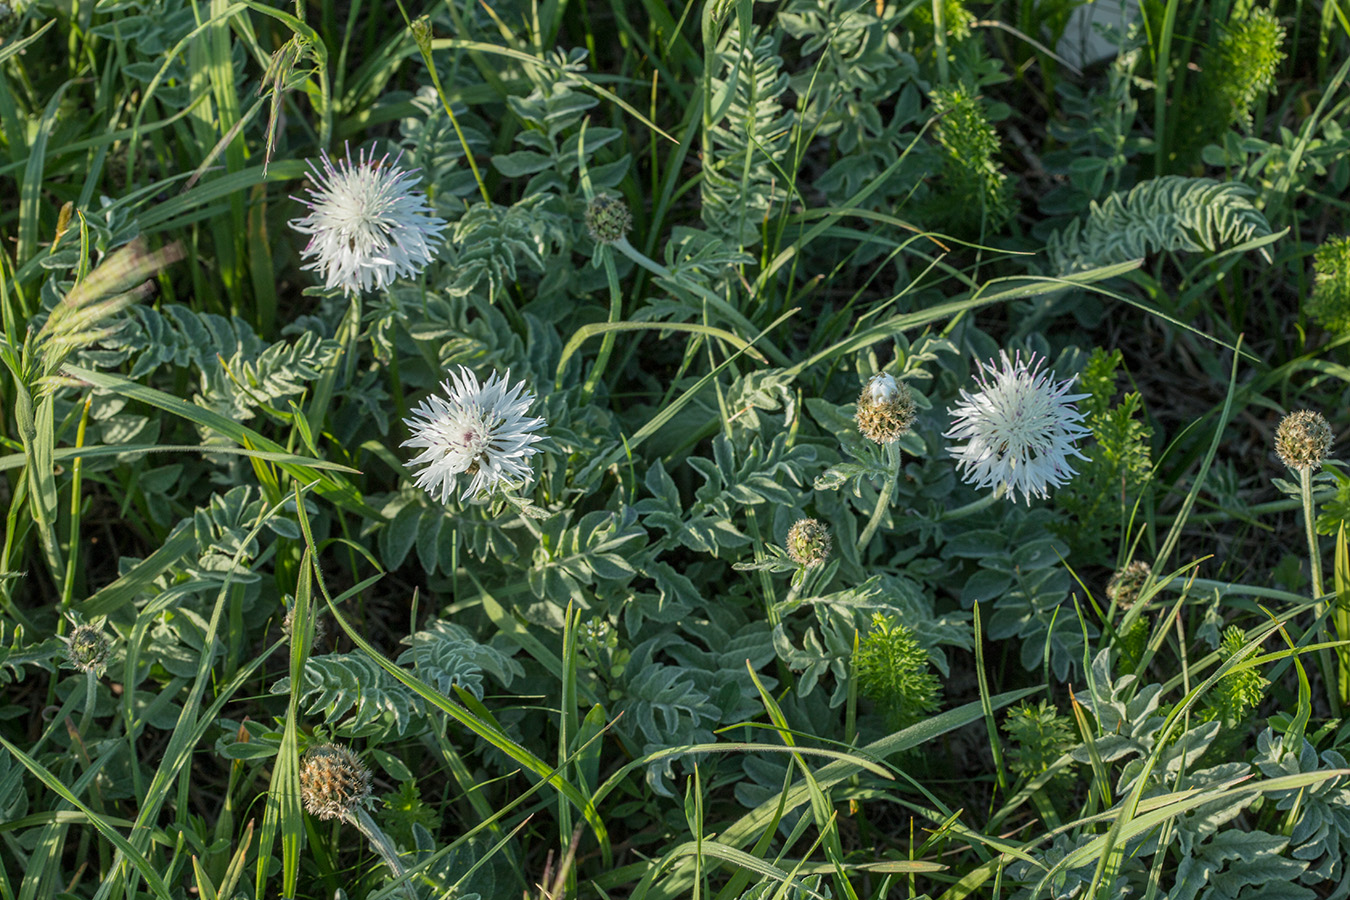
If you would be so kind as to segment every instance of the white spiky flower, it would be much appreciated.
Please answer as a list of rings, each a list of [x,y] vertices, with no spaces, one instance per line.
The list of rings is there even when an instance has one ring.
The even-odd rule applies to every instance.
[[[322,169],[311,160],[309,178],[313,186],[307,186],[309,215],[289,221],[293,229],[311,236],[301,259],[315,258],[301,269],[317,269],[327,289],[340,288],[346,293],[384,288],[396,278],[416,275],[433,259],[433,244],[447,223],[433,215],[424,195],[418,189],[417,173],[398,167],[399,157],[389,164],[387,155],[378,160],[362,151],[353,164],[349,151],[335,165],[326,153],[321,153]]]
[[[417,476],[416,485],[446,503],[460,473],[472,476],[460,499],[465,500],[483,490],[533,478],[529,459],[540,450],[532,445],[544,438],[535,432],[545,424],[544,419],[525,415],[535,396],[525,390],[523,381],[508,389],[509,369],[504,378],[494,373],[482,385],[466,366],[441,384],[448,397],[430,395],[404,422],[414,433],[402,446],[426,448],[406,465],[410,468],[426,465]]]
[[[980,390],[974,394],[961,390],[961,403],[947,412],[953,417],[952,428],[943,436],[966,443],[949,448],[967,484],[1004,490],[1015,500],[1015,491],[1020,488],[1028,504],[1032,495],[1048,497],[1048,488],[1062,485],[1076,472],[1067,462],[1070,455],[1087,460],[1075,447],[1076,440],[1092,433],[1080,424],[1084,415],[1073,404],[1091,395],[1068,393],[1074,378],[1056,382],[1052,372],[1042,371],[1044,360],[1033,353],[1024,360],[1019,354],[1012,360],[1002,351],[1000,361],[980,362],[976,377]]]

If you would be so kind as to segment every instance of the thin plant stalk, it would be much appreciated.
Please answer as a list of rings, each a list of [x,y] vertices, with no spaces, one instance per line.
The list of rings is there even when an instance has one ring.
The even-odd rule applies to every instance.
[[[344,817],[361,831],[373,848],[381,857],[395,880],[403,879],[402,887],[409,900],[418,900],[417,893],[406,879],[407,871],[400,860],[396,847],[364,808],[358,807],[355,811]]]
[[[1000,483],[996,488],[978,499],[962,506],[941,513],[937,520],[944,522],[954,521],[979,512],[991,506],[1006,493],[1006,484]]]
[[[1350,647],[1343,645],[1337,648],[1339,700],[1342,710],[1350,706]],[[1343,642],[1350,638],[1350,606],[1344,605],[1338,595],[1336,602],[1334,616],[1336,635],[1337,640]]]
[[[1314,613],[1317,626],[1319,643],[1328,641],[1326,622],[1324,617],[1325,611],[1321,558],[1316,535],[1312,490],[1312,467],[1307,465],[1298,467],[1300,489],[1309,553],[1312,598],[1315,603]],[[1334,668],[1330,652],[1324,649],[1318,652],[1319,664],[1327,680],[1328,698],[1334,715],[1339,716],[1347,686],[1344,654],[1338,651],[1338,663]],[[1333,667],[1338,676],[1333,683]],[[1340,627],[1338,614],[1338,632]]]
[[[424,16],[408,23],[425,65],[432,80],[433,86],[459,142],[465,158],[486,206],[492,207],[491,199],[470,147],[442,84],[432,56],[432,40],[430,19]],[[399,9],[403,14],[405,21],[408,21],[407,13],[400,2]]]
[[[1312,491],[1312,467],[1304,466],[1298,469],[1307,540],[1308,540],[1313,599],[1317,601],[1324,594],[1323,585],[1321,559],[1316,537]],[[1319,619],[1324,607],[1319,601],[1317,608]]]
[[[861,554],[875,533],[894,495],[901,464],[901,450],[897,441],[885,444],[889,468],[890,469],[873,513],[858,541],[858,550]]]
[[[609,331],[603,335],[600,349],[594,364],[584,384],[582,391],[582,403],[590,402],[606,368],[614,347],[616,336],[615,331]],[[617,272],[612,255],[606,247],[598,249],[602,255],[610,296],[610,306],[608,322],[612,324],[620,321],[622,317],[622,293],[619,283]]]
[[[76,571],[79,555],[78,551],[80,531],[82,488],[82,471],[83,457],[76,457],[72,464],[71,498],[70,513],[70,532],[67,556],[67,565],[60,608],[64,614],[72,604]],[[92,391],[86,395],[77,431],[76,448],[84,446],[87,426],[92,400]],[[64,615],[58,622],[58,634],[64,634],[65,620]]]
[[[85,678],[85,705],[80,718],[79,731],[80,735],[85,736],[89,735],[96,703],[96,692],[99,679],[95,671],[91,669],[84,672]]]

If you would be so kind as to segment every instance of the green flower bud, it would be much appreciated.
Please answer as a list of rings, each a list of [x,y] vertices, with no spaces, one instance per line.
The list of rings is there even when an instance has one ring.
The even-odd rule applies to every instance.
[[[67,656],[71,664],[77,669],[84,672],[92,672],[96,675],[101,675],[105,669],[111,653],[112,644],[101,629],[87,625],[80,625],[74,629],[67,640]]]
[[[613,243],[626,236],[632,225],[632,216],[626,204],[620,199],[604,195],[598,195],[589,203],[585,216],[586,225],[591,236],[597,243],[608,244]]]
[[[827,526],[813,518],[801,518],[789,530],[786,542],[787,553],[792,560],[800,565],[808,567],[819,565],[828,557],[831,547],[831,538]]]

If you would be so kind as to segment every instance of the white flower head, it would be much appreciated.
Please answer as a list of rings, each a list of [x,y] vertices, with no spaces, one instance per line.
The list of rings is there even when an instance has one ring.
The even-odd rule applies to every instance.
[[[335,166],[326,153],[321,153],[322,170],[310,160],[312,186],[307,186],[309,215],[289,221],[293,229],[311,236],[301,259],[316,258],[302,269],[317,269],[329,290],[339,286],[345,293],[384,288],[396,278],[417,275],[433,258],[432,246],[447,222],[429,215],[432,211],[423,194],[416,189],[419,182],[415,172],[398,167],[399,157],[389,164],[387,155],[378,161],[362,151],[354,165],[348,150]]]
[[[961,390],[961,403],[947,412],[953,417],[952,428],[943,437],[967,442],[948,449],[964,470],[963,480],[976,486],[1003,489],[1015,500],[1015,491],[1020,488],[1028,504],[1032,495],[1048,497],[1048,488],[1063,485],[1075,472],[1067,462],[1070,455],[1087,460],[1077,449],[1074,441],[1092,433],[1080,424],[1084,416],[1073,403],[1090,395],[1068,393],[1074,378],[1055,383],[1052,372],[1042,371],[1043,360],[1034,353],[1024,360],[1019,354],[1012,360],[1001,351],[1001,367],[993,360],[986,364],[980,361],[976,379],[981,389],[974,394]]]
[[[535,396],[525,390],[523,381],[508,389],[509,370],[504,378],[495,373],[482,385],[466,366],[441,384],[448,397],[430,396],[413,410],[413,417],[403,420],[414,435],[400,446],[426,448],[406,464],[409,468],[426,465],[417,475],[416,485],[444,503],[450,498],[457,476],[467,472],[471,477],[460,498],[466,500],[483,490],[533,478],[529,459],[540,450],[532,445],[544,438],[534,432],[545,424],[544,419],[525,415]]]

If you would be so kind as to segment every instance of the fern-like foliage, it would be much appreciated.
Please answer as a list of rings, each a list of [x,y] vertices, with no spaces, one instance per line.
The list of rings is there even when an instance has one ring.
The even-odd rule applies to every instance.
[[[1115,405],[1111,402],[1116,394],[1116,373],[1123,361],[1119,349],[1108,352],[1096,347],[1084,369],[1080,380],[1081,390],[1089,395],[1082,403],[1086,424],[1092,432],[1093,440],[1084,450],[1088,460],[1080,466],[1079,475],[1054,496],[1055,505],[1071,514],[1073,523],[1057,526],[1055,531],[1071,545],[1074,559],[1085,557],[1109,564],[1108,549],[1121,529],[1128,524],[1137,500],[1146,489],[1152,470],[1150,443],[1152,429],[1140,419],[1142,400],[1137,392],[1126,393]]]
[[[1107,87],[1084,88],[1065,78],[1055,86],[1061,117],[1047,122],[1047,130],[1059,146],[1043,154],[1041,161],[1047,172],[1061,178],[1040,200],[1041,211],[1054,218],[1036,224],[1034,234],[1043,235],[1086,211],[1090,202],[1118,189],[1122,181],[1132,184],[1134,167],[1131,161],[1144,147],[1146,141],[1133,130],[1139,105],[1133,94],[1134,72],[1143,51],[1137,49],[1121,53],[1107,68]]]
[[[1017,775],[1034,776],[1044,771],[1073,746],[1075,735],[1072,720],[1061,714],[1048,700],[1042,699],[1035,704],[1025,701],[1011,708],[1002,727],[1012,743],[1008,753],[1009,766]]]
[[[509,286],[517,283],[526,267],[542,274],[546,259],[554,253],[556,248],[570,244],[570,218],[551,208],[558,199],[547,194],[535,194],[511,206],[491,205],[480,202],[469,208],[454,226],[452,241],[455,278],[446,285],[451,296],[466,296],[483,284],[489,301],[495,300]]]
[[[861,638],[853,657],[855,675],[860,693],[875,702],[885,715],[888,727],[900,729],[920,720],[938,707],[939,680],[930,670],[928,656],[909,628],[892,617],[875,612],[869,631]]]
[[[168,305],[161,311],[137,305],[121,331],[104,344],[134,360],[129,378],[143,379],[165,364],[196,368],[200,373],[199,391],[194,401],[235,421],[251,419],[258,408],[272,406],[284,398],[299,395],[340,348],[338,343],[309,330],[299,333],[293,341],[264,342],[244,320],[207,313],[197,313],[185,306]]]
[[[712,94],[715,111],[722,99],[729,101],[720,116],[708,127],[703,154],[702,217],[708,231],[734,245],[753,246],[759,243],[762,224],[772,208],[782,203],[787,195],[785,183],[792,173],[789,161],[795,115],[781,100],[789,82],[777,52],[778,37],[755,30],[743,36],[737,26],[729,29],[716,53],[717,78],[713,79]]]
[[[1312,293],[1305,305],[1305,310],[1317,323],[1330,332],[1339,333],[1350,331],[1350,237],[1343,236],[1330,239],[1317,248],[1314,255],[1315,282]]]
[[[377,732],[391,726],[400,735],[407,734],[414,723],[428,711],[422,698],[386,672],[371,657],[363,653],[340,654],[336,653],[309,657],[298,687],[300,701],[309,713],[322,712],[330,726],[349,712],[353,714],[337,727],[338,732],[350,735]],[[445,621],[437,621],[403,641],[412,646],[396,660],[401,665],[411,665],[414,675],[449,695],[457,685],[481,700],[483,694],[482,673],[486,672],[506,686],[524,673],[520,665],[496,648],[478,643],[464,628]],[[287,693],[293,689],[289,676],[272,685],[273,694]]]
[[[1161,708],[1162,685],[1155,683],[1143,684],[1135,674],[1126,674],[1114,679],[1112,672],[1112,654],[1109,649],[1099,652],[1093,659],[1088,690],[1076,694],[1075,698],[1095,716],[1098,735],[1095,742],[1097,756],[1105,763],[1129,759],[1122,767],[1116,787],[1118,793],[1129,790],[1144,770],[1144,759],[1156,750],[1166,717]],[[1206,722],[1172,737],[1157,754],[1156,763],[1149,773],[1151,783],[1166,785],[1174,782],[1180,773],[1191,769],[1208,748],[1219,731],[1218,722]],[[1079,762],[1088,763],[1093,760],[1086,747],[1074,749],[1073,757]]]
[[[1051,670],[1057,678],[1064,681],[1083,659],[1084,627],[1089,638],[1098,633],[1092,622],[1079,622],[1070,602],[1071,577],[1061,562],[1070,555],[1067,544],[1045,533],[1054,522],[1053,513],[1044,509],[1025,511],[1010,505],[997,528],[968,530],[949,539],[942,554],[954,564],[961,559],[975,560],[977,568],[968,576],[961,593],[963,605],[992,603],[993,611],[987,621],[987,634],[996,639],[1018,638],[1021,648],[1020,657],[1024,667],[1032,672],[1042,667],[1048,651]]]
[[[1254,105],[1274,87],[1276,71],[1285,57],[1282,48],[1286,33],[1276,16],[1267,8],[1236,3],[1229,22],[1215,25],[1216,35],[1207,43],[1199,61],[1200,75],[1196,87],[1186,90],[1179,100],[1175,139],[1172,143],[1176,163],[1183,167],[1199,161],[1205,145],[1222,140],[1224,132],[1236,126],[1250,128]]]
[[[1061,275],[1128,260],[1163,251],[1213,252],[1223,245],[1237,243],[1270,234],[1271,229],[1264,215],[1249,201],[1255,193],[1243,184],[1177,176],[1164,176],[1141,183],[1129,191],[1113,193],[1101,203],[1093,202],[1086,219],[1073,222],[1050,236],[1046,249],[1053,269]]]
[[[1274,87],[1276,70],[1285,57],[1282,48],[1286,31],[1271,10],[1263,7],[1255,7],[1247,18],[1223,28],[1218,40],[1209,46],[1201,69],[1205,72],[1208,102],[1219,106],[1231,123],[1250,124],[1253,104]]]
[[[1276,808],[1283,811],[1298,807],[1299,814],[1288,837],[1291,847],[1290,856],[1304,863],[1308,870],[1298,877],[1302,883],[1311,885],[1326,881],[1338,883],[1345,879],[1345,856],[1350,837],[1350,789],[1342,778],[1325,780],[1304,788],[1273,792],[1269,796],[1276,801]],[[1344,756],[1335,750],[1328,750],[1319,755],[1309,741],[1302,740],[1296,753],[1289,735],[1278,735],[1268,728],[1258,736],[1255,764],[1267,778],[1312,772],[1322,769],[1343,769],[1348,765]]]
[[[947,87],[936,88],[930,96],[937,121],[933,132],[944,153],[942,174],[930,205],[935,220],[962,236],[976,236],[998,230],[1014,213],[1011,189],[998,157],[1003,142],[991,122],[990,111],[973,88],[963,83]]]
[[[635,647],[623,670],[619,686],[622,696],[613,709],[620,715],[617,728],[638,755],[676,746],[710,742],[715,739],[711,728],[721,720],[720,710],[712,701],[707,691],[700,689],[690,671],[682,666],[668,665],[654,660],[656,654],[668,640],[660,637],[647,640]],[[668,780],[673,777],[673,756],[647,765],[646,780],[656,793],[669,797],[674,796]]]
[[[419,676],[451,697],[456,686],[483,700],[483,672],[491,674],[505,687],[509,688],[514,678],[524,676],[524,670],[518,662],[494,647],[478,643],[464,627],[439,619],[426,629],[404,638],[402,642],[411,646],[396,661],[401,665],[412,664]]]
[[[1282,855],[1291,842],[1289,838],[1260,831],[1225,829],[1197,847],[1194,852],[1185,856],[1178,867],[1175,886],[1168,895],[1169,900],[1236,900],[1240,897],[1278,897],[1282,900],[1311,900],[1318,895],[1314,891],[1297,885],[1294,880],[1303,874],[1308,864]]]
[[[961,0],[939,0],[946,35],[957,40],[964,40],[970,36],[972,27],[978,18],[965,7]],[[928,43],[932,41],[935,33],[934,9],[932,4],[920,4],[913,8],[905,24],[914,30],[916,43]]]
[[[674,480],[658,459],[648,469],[644,484],[652,495],[634,505],[645,526],[658,528],[666,533],[665,544],[678,544],[696,552],[718,554],[720,548],[743,547],[751,541],[731,520],[746,507],[764,504],[793,505],[796,498],[782,483],[785,479],[799,486],[804,482],[806,467],[815,460],[815,449],[801,443],[789,447],[786,433],[779,433],[766,448],[758,438],[740,451],[722,434],[713,440],[713,459],[689,456],[688,462],[705,482],[695,492],[694,503],[685,508]]]
[[[301,675],[300,700],[309,714],[322,713],[327,723],[334,724],[350,711],[354,714],[337,728],[349,734],[362,733],[370,726],[377,725],[388,715],[397,734],[405,734],[415,718],[423,714],[424,708],[420,698],[390,676],[370,657],[364,653],[334,654],[310,656]],[[271,687],[273,694],[288,693],[292,688],[290,677],[284,677]]]
[[[1198,716],[1201,721],[1218,721],[1226,728],[1232,729],[1242,723],[1246,715],[1261,702],[1269,682],[1254,669],[1250,668],[1232,672],[1220,679],[1207,696],[1205,705]],[[1242,629],[1231,625],[1224,633],[1219,652],[1221,660],[1226,660],[1242,649],[1247,640]]]
[[[477,185],[472,172],[464,161],[465,143],[474,154],[490,152],[491,140],[471,111],[456,104],[452,107],[464,138],[462,143],[434,88],[428,85],[420,88],[409,102],[417,112],[400,121],[400,131],[406,160],[421,173],[425,185],[435,193],[427,198],[434,204],[438,199],[464,197],[476,191]],[[455,206],[446,201],[437,211],[443,215]],[[457,79],[466,77],[467,73],[460,72]]]
[[[551,67],[529,69],[537,87],[526,97],[508,96],[508,105],[525,127],[514,141],[524,149],[493,157],[493,166],[506,175],[513,177],[531,176],[523,196],[545,193],[566,194],[571,181],[585,160],[591,185],[597,190],[615,187],[628,171],[629,158],[626,154],[601,165],[589,164],[591,157],[599,150],[622,136],[620,129],[605,127],[587,127],[583,135],[579,127],[589,110],[600,102],[584,88],[587,52],[583,47],[568,51],[559,49],[552,52]]]

